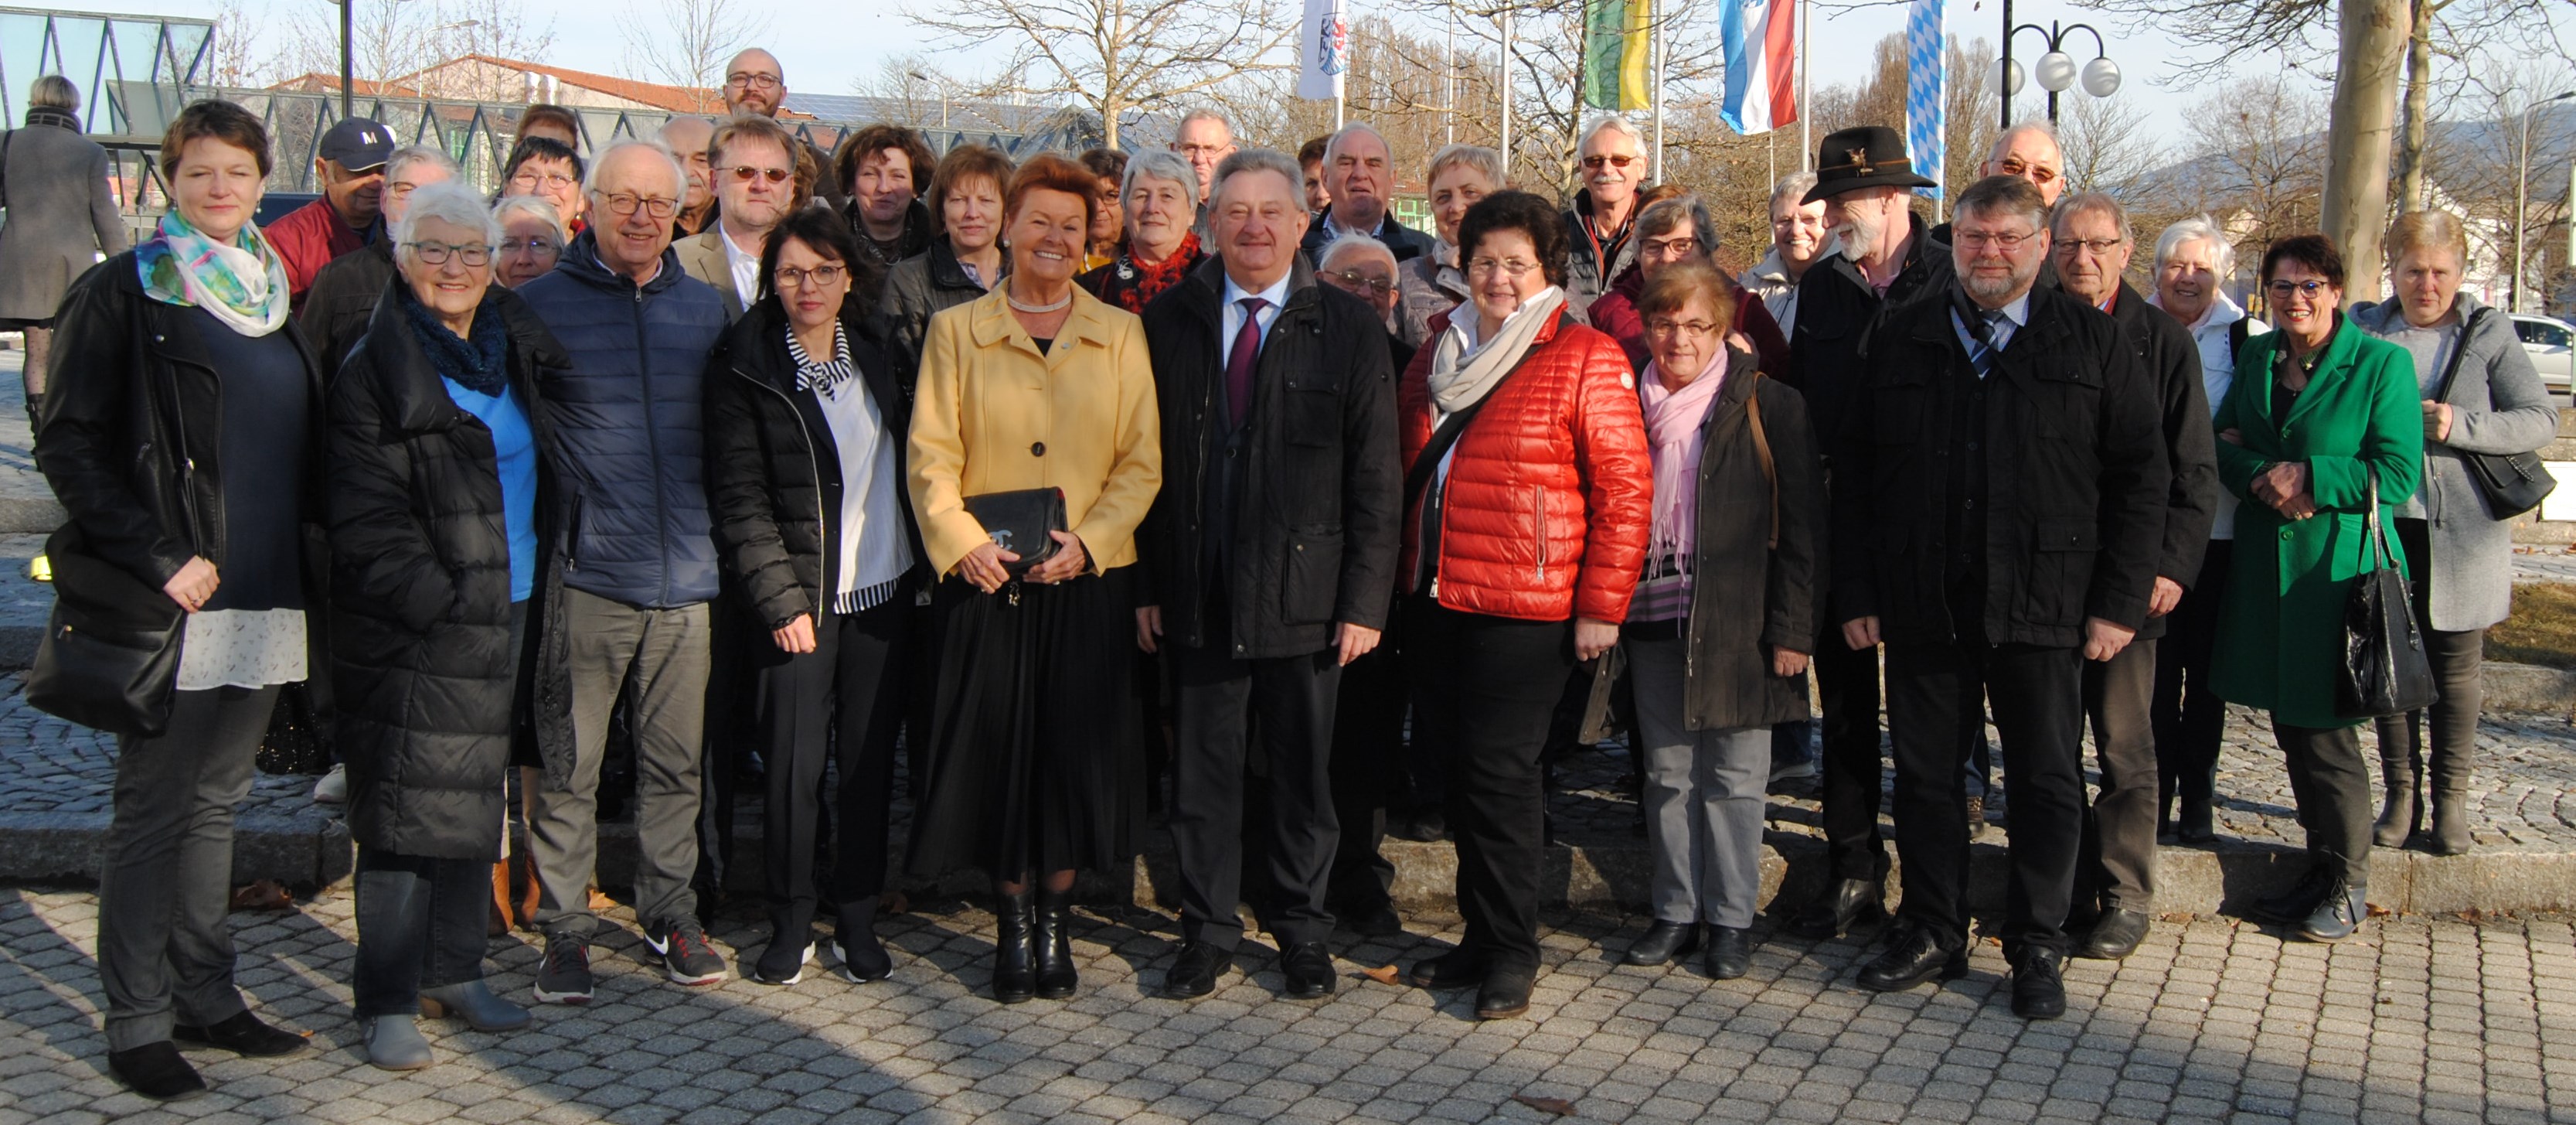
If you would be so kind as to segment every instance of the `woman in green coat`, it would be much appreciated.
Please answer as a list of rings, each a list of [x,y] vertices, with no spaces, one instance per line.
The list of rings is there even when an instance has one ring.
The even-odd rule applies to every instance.
[[[2336,671],[2343,659],[2343,612],[2351,581],[2371,564],[2367,516],[2373,480],[2383,509],[2412,496],[2422,473],[2422,422],[2412,362],[2405,350],[2346,324],[2338,309],[2343,294],[2344,262],[2329,238],[2309,234],[2284,240],[2267,251],[2261,272],[2278,331],[2249,340],[2239,355],[2239,375],[2215,418],[2220,479],[2243,503],[2212,673],[2214,692],[2226,700],[2270,712],[2308,842],[2312,867],[2291,892],[2257,902],[2256,915],[2294,926],[2312,940],[2336,941],[2355,933],[2363,918],[2372,822],[2370,778],[2359,744],[2359,719],[2336,710]]]

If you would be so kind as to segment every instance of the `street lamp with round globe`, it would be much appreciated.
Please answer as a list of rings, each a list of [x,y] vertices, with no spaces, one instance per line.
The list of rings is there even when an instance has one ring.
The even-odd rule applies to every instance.
[[[2081,84],[2086,93],[2098,98],[2107,98],[2115,94],[2122,86],[2122,75],[2118,65],[2106,57],[2098,57],[2082,67]]]

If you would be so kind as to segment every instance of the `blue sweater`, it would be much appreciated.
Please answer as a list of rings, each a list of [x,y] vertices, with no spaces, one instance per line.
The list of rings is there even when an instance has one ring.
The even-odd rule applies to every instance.
[[[726,325],[726,307],[716,290],[684,274],[674,253],[665,250],[658,275],[640,288],[600,263],[592,233],[586,231],[566,247],[556,269],[516,291],[544,320],[572,357],[571,368],[543,390],[550,402],[564,494],[557,510],[566,586],[641,608],[671,608],[712,600],[718,592],[718,573],[703,466],[702,383],[706,364]]]

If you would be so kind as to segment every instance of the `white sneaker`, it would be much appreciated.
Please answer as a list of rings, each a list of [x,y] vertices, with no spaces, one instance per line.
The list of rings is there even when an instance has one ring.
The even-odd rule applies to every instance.
[[[318,803],[331,804],[344,804],[348,796],[348,785],[344,765],[334,764],[327,773],[315,784],[311,799]]]

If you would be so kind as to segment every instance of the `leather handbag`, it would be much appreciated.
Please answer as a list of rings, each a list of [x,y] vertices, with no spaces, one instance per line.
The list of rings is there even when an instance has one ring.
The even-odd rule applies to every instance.
[[[68,523],[48,537],[47,553],[53,569],[54,606],[25,682],[28,702],[40,710],[93,729],[137,737],[158,736],[166,731],[175,691],[187,613],[164,592],[90,551],[76,523]]]
[[[2495,519],[2506,520],[2537,508],[2553,491],[2557,482],[2535,450],[2510,455],[2457,451],[2469,471],[2470,479],[2482,495]],[[2481,306],[2461,328],[2452,351],[2439,400],[2447,405],[2469,340],[2478,323],[2494,310]]]
[[[1003,564],[1014,579],[1055,556],[1061,545],[1050,532],[1068,531],[1065,500],[1061,489],[1050,487],[989,493],[964,498],[966,513],[974,518],[1001,549],[1018,554],[1018,560]]]
[[[2438,694],[2408,584],[2399,568],[2382,522],[2374,473],[2369,485],[2366,543],[2369,568],[2355,577],[2347,595],[2344,619],[2344,658],[2338,675],[2336,709],[2342,717],[2360,719],[2401,714],[2431,706]]]

